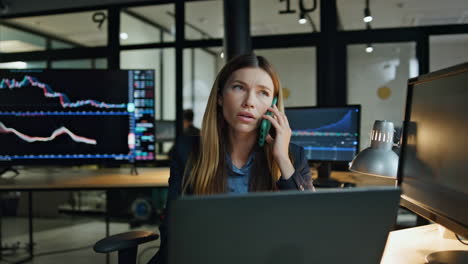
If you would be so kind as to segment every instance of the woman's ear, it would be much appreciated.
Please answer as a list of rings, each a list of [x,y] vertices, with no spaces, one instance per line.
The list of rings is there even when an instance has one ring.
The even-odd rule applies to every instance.
[[[218,106],[221,106],[222,108],[223,103],[223,99],[222,95],[218,95],[218,101],[217,99]]]

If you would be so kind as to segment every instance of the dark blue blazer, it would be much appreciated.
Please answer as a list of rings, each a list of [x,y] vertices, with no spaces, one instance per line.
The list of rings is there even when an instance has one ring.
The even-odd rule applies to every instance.
[[[200,138],[199,136],[181,136],[170,153],[170,172],[168,198],[166,209],[166,216],[163,222],[160,226],[161,244],[160,248],[157,254],[150,260],[150,264],[167,264],[167,222],[169,209],[171,201],[176,199],[182,194],[182,185],[185,168],[191,153],[198,153]],[[314,190],[310,169],[303,147],[290,143],[289,150],[293,159],[293,164],[295,171],[293,175],[287,180],[280,179],[277,183],[278,188],[281,190],[297,190],[301,191],[308,190]]]

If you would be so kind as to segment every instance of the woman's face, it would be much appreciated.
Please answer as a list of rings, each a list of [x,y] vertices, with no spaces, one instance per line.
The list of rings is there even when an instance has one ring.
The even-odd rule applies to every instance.
[[[218,104],[222,106],[223,111],[223,115],[230,127],[232,132],[241,133],[251,133],[256,131],[262,118],[262,115],[266,113],[268,107],[271,106],[274,95],[274,87],[272,79],[267,72],[260,68],[242,68],[232,73],[223,88],[221,97],[218,100]]]

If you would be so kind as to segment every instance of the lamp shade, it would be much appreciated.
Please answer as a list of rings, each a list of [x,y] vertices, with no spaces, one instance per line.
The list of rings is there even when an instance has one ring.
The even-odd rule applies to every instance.
[[[360,152],[352,161],[349,169],[352,171],[367,174],[379,176],[392,177],[396,178],[398,166],[398,155],[392,151],[394,127],[393,123],[385,120],[377,120],[374,124],[371,137],[371,146]]]

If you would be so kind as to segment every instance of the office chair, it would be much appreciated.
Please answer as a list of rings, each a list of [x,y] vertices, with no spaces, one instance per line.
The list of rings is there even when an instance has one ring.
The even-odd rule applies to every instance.
[[[151,231],[141,231],[132,231],[118,234],[104,238],[99,241],[95,244],[93,248],[95,252],[102,253],[110,253],[118,250],[118,264],[135,264],[136,262],[137,251],[138,245],[144,243],[158,239],[159,235]]]

